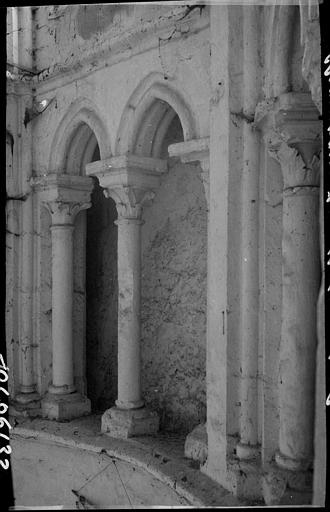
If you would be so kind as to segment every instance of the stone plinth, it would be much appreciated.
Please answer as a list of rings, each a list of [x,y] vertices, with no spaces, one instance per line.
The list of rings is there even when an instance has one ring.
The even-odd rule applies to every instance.
[[[40,415],[40,410],[41,406],[40,399],[40,395],[37,393],[30,393],[26,394],[21,392],[20,394],[16,395],[14,400],[10,403],[9,410],[9,414],[13,416],[27,416],[31,417]]]
[[[126,410],[114,407],[109,409],[103,414],[102,419],[101,431],[110,436],[118,438],[124,438],[135,437],[141,435],[148,435],[155,434],[159,428],[159,417],[155,412],[151,411],[144,407],[137,409],[128,409]]]
[[[79,393],[74,392],[74,393],[56,395],[49,392],[41,402],[42,412],[43,416],[49,419],[53,419],[59,421],[64,421],[68,420],[89,414],[91,411],[91,403],[89,399]]]
[[[207,459],[208,452],[206,424],[201,424],[194,428],[187,436],[185,442],[184,449],[184,453],[186,457],[200,462],[200,464],[204,464]]]

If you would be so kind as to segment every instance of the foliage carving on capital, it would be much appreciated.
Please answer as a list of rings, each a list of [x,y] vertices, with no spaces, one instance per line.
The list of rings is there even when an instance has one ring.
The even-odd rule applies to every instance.
[[[92,206],[90,202],[75,202],[53,201],[42,202],[49,212],[51,216],[53,226],[54,225],[66,225],[64,224],[73,225],[76,215],[82,210],[87,209]]]
[[[279,139],[276,133],[266,135],[265,139],[268,151],[271,157],[278,161],[282,170],[284,185],[284,190],[289,188],[300,187],[315,187],[319,186],[320,172],[320,160],[318,155],[314,154],[309,162],[305,162],[303,158],[297,149],[289,145],[284,141]]]
[[[142,215],[143,206],[150,203],[155,198],[155,192],[149,189],[145,189],[129,186],[118,186],[120,187],[108,188],[103,191],[106,198],[110,197],[115,201],[119,219],[141,219]]]

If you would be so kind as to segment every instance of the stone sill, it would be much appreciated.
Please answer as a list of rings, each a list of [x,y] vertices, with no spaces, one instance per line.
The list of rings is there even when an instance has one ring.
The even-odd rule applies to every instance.
[[[15,425],[11,432],[12,438],[20,438],[33,439],[42,443],[64,446],[92,452],[106,454],[110,457],[130,463],[147,471],[160,481],[168,485],[195,507],[216,506],[223,506],[227,507],[248,505],[243,501],[238,499],[196,468],[196,463],[184,457],[184,437],[166,433],[160,433],[155,436],[143,436],[127,440],[114,438],[100,433],[101,415],[91,415],[63,423],[37,418],[11,419],[11,424]]]

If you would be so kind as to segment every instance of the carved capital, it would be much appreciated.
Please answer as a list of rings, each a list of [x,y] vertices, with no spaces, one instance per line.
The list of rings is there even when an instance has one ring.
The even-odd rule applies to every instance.
[[[276,133],[272,133],[265,136],[265,140],[270,156],[280,163],[283,176],[284,190],[297,187],[318,187],[320,178],[320,160],[318,154],[313,154],[308,160],[304,159],[297,149],[297,148],[290,146],[284,141],[280,139]]]
[[[151,203],[155,196],[155,192],[149,189],[143,189],[130,186],[117,186],[119,187],[108,188],[103,191],[106,198],[110,197],[115,201],[118,214],[118,219],[134,219],[141,220],[143,207],[144,206]]]
[[[34,191],[39,195],[41,202],[51,214],[52,224],[73,224],[76,216],[81,210],[89,208],[91,205],[90,198],[93,187],[93,180],[88,177],[54,174],[50,174],[45,176],[40,176],[34,177],[31,181],[31,185]]]
[[[89,202],[81,203],[83,202],[72,202],[48,201],[43,201],[44,205],[50,213],[52,221],[52,225],[73,225],[76,215],[82,210],[89,208],[92,204]]]

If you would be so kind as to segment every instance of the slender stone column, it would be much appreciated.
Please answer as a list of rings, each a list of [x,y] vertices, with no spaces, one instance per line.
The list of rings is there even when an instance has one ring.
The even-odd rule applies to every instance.
[[[240,366],[241,370],[240,393],[240,441],[236,447],[237,456],[241,459],[254,459],[259,455],[258,436],[258,353],[259,329],[259,264],[258,260],[259,238],[259,151],[258,136],[246,122],[244,128],[244,164],[242,176],[241,201],[242,209],[241,268],[241,349]]]
[[[116,223],[118,227],[118,287],[119,291],[118,304],[118,337],[120,341],[118,348],[118,398],[115,403],[119,409],[137,409],[144,405],[141,392],[140,371],[140,284],[141,262],[141,226],[142,205],[145,200],[153,198],[154,194],[149,191],[139,190],[123,187],[111,190],[109,194],[116,200],[118,215]]]
[[[158,430],[159,419],[156,413],[148,410],[144,405],[142,397],[140,375],[140,287],[141,265],[141,240],[142,210],[143,206],[152,200],[155,194],[153,190],[159,185],[159,173],[166,171],[166,162],[151,158],[137,157],[133,155],[112,158],[106,161],[94,162],[86,166],[87,173],[98,177],[101,186],[105,187],[104,196],[113,198],[116,203],[119,219],[115,222],[118,226],[118,397],[116,405],[103,413],[101,430],[108,435],[125,438],[135,436],[154,433]]]
[[[279,396],[280,429],[279,436],[279,451],[276,455],[276,461],[279,466],[291,470],[306,470],[312,461],[313,453],[314,392],[316,341],[316,307],[320,283],[319,224],[319,160],[313,153],[313,147],[308,155],[305,144],[305,161],[296,149],[282,142],[278,148],[270,152],[280,163],[282,169],[284,182],[283,199],[283,231],[282,252],[283,256],[282,285],[282,321],[280,355]]]
[[[33,349],[32,308],[33,303],[32,290],[32,279],[33,275],[32,268],[33,243],[32,224],[32,196],[30,192],[22,209],[22,229],[23,233],[21,246],[23,266],[21,272],[21,300],[20,309],[21,323],[20,328],[21,348],[20,392],[16,397],[16,401],[20,404],[26,405],[38,399],[38,395],[36,392],[36,381],[34,373]]]
[[[52,234],[52,329],[53,351],[53,382],[48,391],[57,394],[64,393],[71,393],[75,391],[73,372],[73,353],[72,330],[73,266],[73,244],[74,216],[71,212],[75,207],[78,214],[80,204],[71,203],[54,203],[46,204],[52,216],[51,236]]]
[[[88,414],[91,409],[90,400],[75,391],[73,367],[73,335],[72,328],[73,320],[72,316],[73,308],[73,234],[75,217],[82,210],[91,207],[89,200],[93,181],[89,178],[50,175],[44,180],[36,179],[36,188],[43,188],[41,193],[44,205],[50,213],[52,223],[51,227],[52,243],[52,340],[53,344],[52,351],[53,358],[52,365],[52,382],[48,389],[48,393],[42,401],[43,416],[61,421]]]

